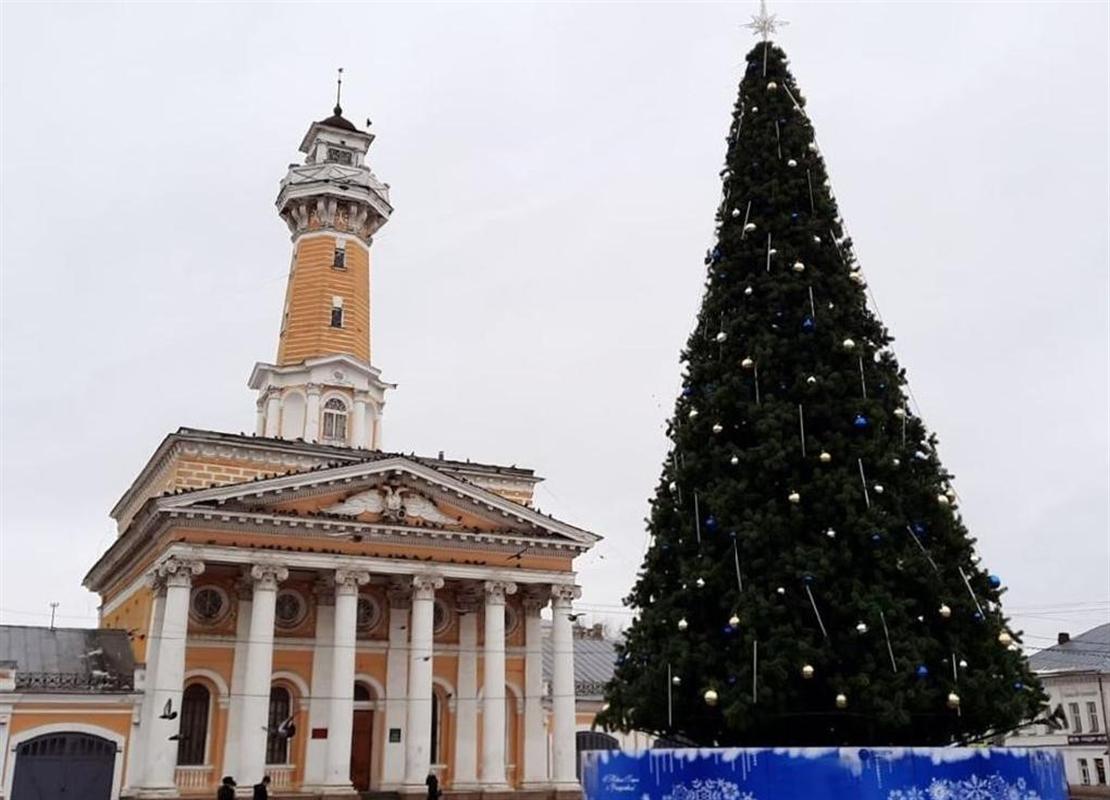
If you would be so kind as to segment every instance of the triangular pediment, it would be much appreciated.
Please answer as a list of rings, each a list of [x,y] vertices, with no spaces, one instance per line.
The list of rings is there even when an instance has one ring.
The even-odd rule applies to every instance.
[[[586,549],[599,539],[596,535],[567,524],[428,465],[396,456],[373,461],[368,461],[213,488],[160,499],[159,508],[168,511],[208,509],[241,514],[326,523],[344,523],[472,535],[495,535],[554,541]]]

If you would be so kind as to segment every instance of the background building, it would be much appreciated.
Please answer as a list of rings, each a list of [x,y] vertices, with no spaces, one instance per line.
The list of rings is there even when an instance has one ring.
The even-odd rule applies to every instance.
[[[387,187],[364,161],[373,137],[346,120],[337,104],[332,117],[312,123],[300,146],[305,161],[288,169],[276,204],[292,235],[293,250],[275,363],[257,363],[248,382],[258,393],[256,433],[248,435],[182,428],[166,437],[112,510],[119,536],[86,575],[85,585],[102,597],[100,632],[5,629],[0,654],[6,663],[0,698],[0,730],[5,797],[18,797],[11,786],[36,785],[46,797],[73,797],[76,789],[90,800],[212,793],[224,774],[248,788],[268,775],[276,792],[346,796],[357,790],[423,795],[430,774],[454,796],[577,794],[573,601],[579,594],[572,565],[599,537],[533,509],[532,490],[541,479],[527,469],[383,452],[379,449],[387,384],[371,361],[370,247],[391,212]],[[550,609],[546,678],[542,611]]]
[[[1052,730],[1046,725],[1036,725],[1021,729],[1005,742],[1010,746],[1059,748],[1063,752],[1069,784],[1077,797],[1110,797],[1110,740],[1107,736],[1108,709],[1110,705],[1110,622],[1073,637],[1066,633],[1059,633],[1058,643],[1031,656],[1030,665],[1042,682],[1051,708],[1062,707],[1065,717],[1059,730]]]

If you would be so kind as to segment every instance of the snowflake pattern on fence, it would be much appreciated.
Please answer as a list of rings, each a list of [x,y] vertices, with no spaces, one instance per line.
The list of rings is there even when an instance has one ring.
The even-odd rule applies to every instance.
[[[741,792],[737,783],[721,779],[694,779],[688,787],[685,783],[677,783],[673,785],[671,794],[664,795],[663,800],[758,800],[752,792]]]
[[[1019,778],[1012,783],[996,773],[985,777],[974,775],[964,780],[934,779],[926,789],[914,788],[892,790],[888,796],[888,800],[1041,800],[1039,793],[1029,788],[1024,778]]]

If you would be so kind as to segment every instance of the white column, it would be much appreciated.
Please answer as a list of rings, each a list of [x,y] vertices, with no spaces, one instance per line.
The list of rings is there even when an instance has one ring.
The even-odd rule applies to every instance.
[[[470,790],[477,788],[477,753],[478,733],[477,710],[477,638],[478,611],[480,599],[477,591],[472,589],[458,593],[459,623],[458,668],[456,682],[455,750],[454,754],[452,790]]]
[[[138,735],[130,739],[131,747],[128,760],[126,786],[131,787],[141,787],[144,781],[147,758],[147,749],[144,745],[148,733],[153,725],[152,719],[155,702],[154,695],[159,646],[159,639],[163,625],[165,604],[165,586],[161,579],[153,574],[147,577],[153,593],[150,622],[148,628],[145,651],[144,692],[140,713]]]
[[[241,789],[248,789],[261,780],[264,774],[267,736],[263,732],[268,727],[269,697],[271,688],[275,606],[278,583],[289,577],[287,568],[273,564],[254,564],[251,569],[253,588],[250,627],[246,653],[239,744],[239,773],[234,776]]]
[[[516,585],[510,582],[486,581],[484,585],[485,595],[485,613],[483,665],[482,741],[481,784],[484,791],[510,790],[506,778],[505,737],[506,705],[505,670],[505,615],[506,595],[516,592]]]
[[[377,407],[372,410],[371,418],[372,422],[371,449],[377,450],[381,450],[382,432],[382,422],[381,407]]]
[[[179,731],[180,713],[174,714],[174,719],[163,719],[163,710],[168,702],[173,712],[180,712],[182,699],[185,667],[186,640],[192,579],[203,572],[204,564],[199,561],[190,561],[169,557],[155,568],[154,575],[164,581],[166,594],[164,603],[163,622],[156,644],[158,650],[156,670],[151,695],[153,702],[151,710],[150,727],[146,733],[146,766],[143,785],[146,794],[176,793],[175,774],[178,742],[169,739]]]
[[[236,582],[235,589],[237,597],[236,634],[233,658],[228,722],[225,739],[223,769],[224,775],[239,775],[239,756],[238,749],[242,724],[242,703],[245,690],[246,652],[250,634],[251,605],[253,580],[248,575],[243,576]]]
[[[334,630],[331,664],[331,695],[328,720],[327,756],[325,780],[329,793],[342,792],[355,793],[350,778],[354,701],[354,687],[358,588],[369,582],[370,576],[368,572],[344,569],[337,569],[335,575],[335,597]]]
[[[553,613],[552,642],[553,664],[552,679],[553,735],[552,781],[556,788],[578,788],[576,774],[575,706],[574,650],[572,624],[570,618],[573,600],[580,596],[580,588],[568,585],[554,585],[552,589],[552,609]]]
[[[305,386],[307,396],[304,438],[306,442],[317,442],[319,438],[320,420],[320,395],[321,387],[317,384],[310,383]]]
[[[405,771],[404,788],[408,791],[424,791],[431,764],[430,755],[432,696],[434,599],[436,589],[443,587],[443,578],[433,575],[417,575],[412,578],[412,611],[411,616],[407,727],[405,734]]]
[[[368,434],[367,409],[368,395],[364,392],[356,392],[354,396],[354,402],[352,416],[351,443],[352,447],[365,448],[369,447],[370,442]]]
[[[265,435],[266,417],[266,401],[264,397],[260,397],[256,403],[256,433],[259,437]]]
[[[308,719],[308,731],[302,732],[305,736],[305,765],[303,790],[322,789],[326,772],[327,739],[314,739],[308,734],[312,729],[327,728],[330,709],[331,681],[331,649],[334,637],[334,589],[327,580],[318,580],[315,588],[316,602],[316,618]]]
[[[396,578],[388,588],[389,614],[388,645],[386,662],[385,732],[382,747],[382,767],[381,790],[386,791],[397,790],[404,779],[405,756],[404,733],[407,718],[408,664],[408,627],[411,602],[411,585],[402,583]],[[396,741],[391,741],[390,731],[396,731],[402,737]]]
[[[523,601],[525,632],[524,738],[524,760],[523,781],[526,786],[534,787],[548,782],[546,734],[544,723],[542,702],[543,690],[542,630],[541,609],[547,604],[549,592],[546,588],[530,587],[525,590]]]
[[[275,438],[280,435],[280,417],[281,407],[280,392],[276,389],[272,388],[268,390],[266,400],[266,409],[264,434],[266,437]]]

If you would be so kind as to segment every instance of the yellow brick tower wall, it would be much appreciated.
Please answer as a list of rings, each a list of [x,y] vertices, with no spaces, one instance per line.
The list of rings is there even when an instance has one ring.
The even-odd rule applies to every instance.
[[[345,269],[334,267],[334,257],[338,236],[329,234],[311,234],[300,237],[297,242],[288,285],[277,359],[279,365],[299,364],[309,358],[343,353],[352,355],[366,362],[370,362],[370,296],[369,253],[367,247],[356,238],[346,236]],[[343,298],[343,328],[330,326],[334,296]]]

